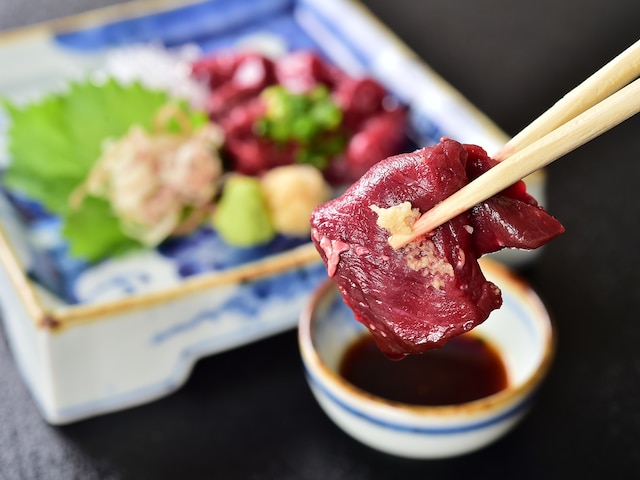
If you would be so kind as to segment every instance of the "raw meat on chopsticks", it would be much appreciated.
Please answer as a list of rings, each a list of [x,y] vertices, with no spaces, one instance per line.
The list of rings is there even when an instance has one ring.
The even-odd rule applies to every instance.
[[[398,250],[387,244],[393,222],[409,229],[417,217],[496,164],[479,146],[461,144],[451,139],[442,139],[438,145],[381,160],[340,197],[318,207],[311,216],[312,238],[341,294],[359,321],[369,328],[381,350],[394,359],[422,352],[441,345],[452,337],[470,330],[485,320],[493,310],[501,306],[502,300],[499,288],[484,277],[477,260],[481,255],[509,247],[535,249],[563,232],[563,226],[546,212],[526,191],[525,182],[519,182],[484,202]]]

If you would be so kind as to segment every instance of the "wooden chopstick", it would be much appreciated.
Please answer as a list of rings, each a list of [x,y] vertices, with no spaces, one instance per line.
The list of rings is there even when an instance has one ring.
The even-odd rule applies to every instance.
[[[608,97],[532,143],[513,154],[447,198],[425,213],[414,223],[411,234],[397,234],[390,237],[388,242],[395,249],[400,248],[419,236],[427,234],[450,219],[499,192],[537,170],[543,167],[617,125],[640,111],[640,78]]]
[[[567,94],[510,140],[492,157],[500,161],[510,156],[596,104],[637,78],[640,73],[640,39],[633,44]]]

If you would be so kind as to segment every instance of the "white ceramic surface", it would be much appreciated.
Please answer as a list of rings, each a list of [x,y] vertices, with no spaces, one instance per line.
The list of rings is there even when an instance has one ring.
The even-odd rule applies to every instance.
[[[462,455],[486,446],[500,438],[516,425],[532,405],[535,393],[551,364],[555,345],[553,325],[546,310],[534,292],[507,269],[494,262],[483,260],[483,270],[487,278],[501,287],[504,304],[474,331],[497,348],[507,369],[508,381],[507,389],[480,400],[452,406],[413,406],[386,400],[363,391],[349,383],[337,373],[343,355],[348,346],[365,331],[365,327],[356,321],[331,280],[320,287],[302,314],[299,326],[299,343],[309,385],[320,406],[336,424],[355,439],[375,449],[402,457],[428,459]]]

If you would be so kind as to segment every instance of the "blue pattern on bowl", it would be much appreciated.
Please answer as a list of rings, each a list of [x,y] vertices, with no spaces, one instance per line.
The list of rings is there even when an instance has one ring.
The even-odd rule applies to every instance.
[[[172,325],[166,329],[155,333],[150,340],[152,345],[158,345],[168,341],[179,335],[192,330],[205,322],[215,322],[230,317],[239,318],[243,324],[267,321],[262,317],[265,312],[270,312],[269,306],[281,303],[290,303],[306,297],[307,293],[317,287],[327,277],[324,264],[319,262],[286,271],[281,274],[239,285],[233,294],[219,306],[196,313],[183,321]],[[240,328],[245,328],[241,324]]]
[[[317,44],[301,29],[292,14],[297,2],[290,0],[263,0],[253,1],[247,9],[247,2],[232,0],[213,0],[186,6],[168,12],[146,15],[142,18],[129,19],[78,31],[62,33],[56,36],[56,41],[66,48],[79,51],[93,51],[124,46],[136,43],[160,42],[169,48],[187,43],[195,43],[205,51],[234,45],[239,39],[258,33],[272,33],[284,37],[290,49],[305,48],[317,48]]]
[[[280,235],[273,240],[266,244],[253,247],[243,248],[234,247],[227,244],[213,228],[206,226],[194,231],[190,236],[169,239],[158,247],[158,252],[175,261],[180,275],[186,277],[196,274],[229,269],[251,261],[259,260],[268,256],[283,252],[308,242],[308,237],[302,238],[289,237]]]
[[[487,419],[473,423],[464,424],[459,426],[433,427],[422,427],[407,425],[397,422],[385,421],[370,415],[347,404],[334,395],[326,388],[309,371],[305,366],[305,375],[308,381],[317,389],[335,404],[349,413],[368,422],[385,428],[394,431],[428,435],[454,435],[481,430],[501,423],[524,413],[533,403],[535,396],[535,392],[526,396],[520,401],[507,410]]]

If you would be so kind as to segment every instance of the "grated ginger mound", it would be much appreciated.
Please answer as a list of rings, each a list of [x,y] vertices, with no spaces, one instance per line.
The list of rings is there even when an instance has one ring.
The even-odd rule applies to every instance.
[[[331,189],[325,180],[321,172],[313,166],[304,164],[296,164],[273,168],[265,173],[261,180],[263,194],[271,216],[272,224],[276,231],[290,236],[304,236],[309,234],[310,230],[309,219],[314,208],[320,204],[327,201],[331,196]]]

